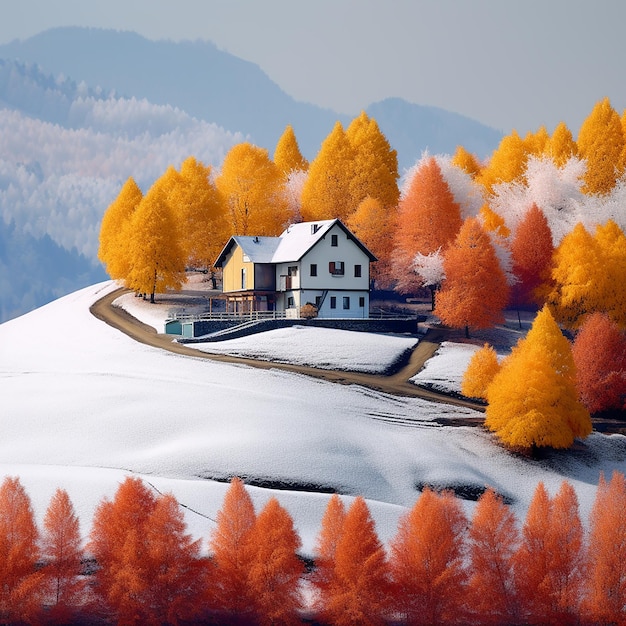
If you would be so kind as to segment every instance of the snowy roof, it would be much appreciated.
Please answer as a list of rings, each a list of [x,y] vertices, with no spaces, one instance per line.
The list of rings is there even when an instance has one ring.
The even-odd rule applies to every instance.
[[[219,267],[223,265],[227,255],[235,244],[239,245],[252,263],[278,263],[298,261],[321,239],[328,233],[333,226],[338,225],[374,262],[377,258],[354,236],[340,220],[335,219],[310,222],[304,222],[291,225],[278,237],[233,236],[226,245],[216,261],[215,265]]]

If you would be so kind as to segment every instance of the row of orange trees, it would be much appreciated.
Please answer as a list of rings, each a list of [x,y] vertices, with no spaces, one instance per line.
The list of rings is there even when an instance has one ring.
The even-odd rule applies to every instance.
[[[582,526],[574,487],[565,481],[553,497],[539,482],[521,529],[508,505],[490,488],[480,497],[470,521],[453,493],[424,490],[411,510],[400,519],[397,530],[387,549],[381,544],[365,500],[357,496],[347,509],[337,494],[330,498],[318,535],[313,566],[307,568],[298,554],[301,543],[289,513],[272,497],[258,514],[241,480],[232,480],[208,543],[208,556],[202,556],[201,543],[188,535],[180,507],[172,495],[156,494],[139,479],[126,478],[112,500],[104,499],[96,510],[86,551],[82,550],[78,520],[67,493],[58,489],[47,510],[41,536],[35,523],[29,498],[18,478],[6,478],[0,488],[0,617],[2,623],[77,622],[86,617],[99,623],[140,624],[220,623],[296,624],[309,617],[328,624],[579,624],[626,623],[626,479],[616,472],[608,482],[601,477],[587,530]]]

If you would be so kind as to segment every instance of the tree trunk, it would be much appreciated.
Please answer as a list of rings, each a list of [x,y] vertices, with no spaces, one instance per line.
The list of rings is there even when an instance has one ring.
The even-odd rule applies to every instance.
[[[465,337],[469,339],[470,338],[469,329],[469,325],[466,325],[465,328]]]

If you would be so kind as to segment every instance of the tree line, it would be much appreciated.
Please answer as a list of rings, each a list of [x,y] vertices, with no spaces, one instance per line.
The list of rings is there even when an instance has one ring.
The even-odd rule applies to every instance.
[[[414,624],[613,624],[626,622],[626,479],[616,471],[608,482],[602,475],[586,528],[581,521],[576,493],[566,480],[552,497],[541,482],[537,485],[523,524],[518,523],[512,510],[494,490],[488,488],[478,500],[470,519],[453,493],[425,488],[412,508],[400,518],[396,533],[385,549],[363,497],[352,498],[349,506],[336,494],[330,498],[321,522],[312,561],[307,563],[297,554],[302,544],[289,513],[272,497],[258,514],[242,481],[236,477],[230,484],[208,540],[208,553],[187,532],[181,508],[172,494],[157,494],[138,478],[126,478],[111,500],[104,498],[97,507],[87,545],[83,549],[78,519],[67,492],[57,489],[46,512],[41,533],[35,523],[30,500],[19,479],[6,477],[0,488],[0,619],[3,624],[39,623],[142,624],[298,624],[305,620],[337,625]]]

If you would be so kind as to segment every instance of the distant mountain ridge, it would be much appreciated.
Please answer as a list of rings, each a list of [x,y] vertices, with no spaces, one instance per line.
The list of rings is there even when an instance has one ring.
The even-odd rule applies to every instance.
[[[310,104],[294,101],[257,66],[218,49],[213,43],[202,41],[189,42],[151,41],[131,32],[75,27],[63,27],[48,30],[23,41],[19,40],[0,46],[0,57],[36,63],[52,74],[71,77],[74,81],[129,97],[145,98],[152,103],[175,106],[195,117],[250,136],[252,142],[272,152],[287,123],[292,124],[302,151],[310,159],[315,156],[323,139],[329,134],[336,120],[346,125],[351,118]],[[459,143],[482,158],[489,155],[499,143],[503,133],[463,116],[440,109],[412,104],[398,98],[391,98],[362,108],[376,119],[393,147],[399,152],[400,171],[414,164],[424,150],[434,153],[453,153]]]

